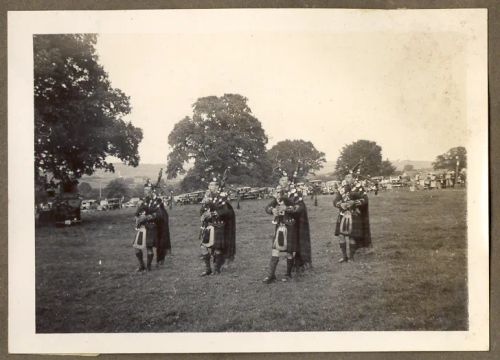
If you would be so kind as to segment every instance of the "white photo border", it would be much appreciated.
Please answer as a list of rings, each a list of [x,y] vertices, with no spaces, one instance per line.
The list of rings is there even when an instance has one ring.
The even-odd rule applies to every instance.
[[[401,10],[307,9],[229,9],[189,10],[38,11],[8,12],[8,164],[9,302],[9,353],[130,353],[293,352],[404,351],[485,351],[489,349],[489,233],[487,43],[487,9]],[[274,332],[266,333],[124,333],[37,334],[35,324],[35,230],[34,217],[26,217],[26,204],[34,204],[33,163],[34,146],[33,51],[33,34],[77,33],[148,34],[185,32],[194,33],[205,33],[208,23],[212,32],[301,32],[410,31],[454,32],[463,35],[467,42],[466,63],[466,97],[468,141],[468,174],[467,210],[468,238],[475,241],[468,241],[468,269],[469,331],[463,331]]]

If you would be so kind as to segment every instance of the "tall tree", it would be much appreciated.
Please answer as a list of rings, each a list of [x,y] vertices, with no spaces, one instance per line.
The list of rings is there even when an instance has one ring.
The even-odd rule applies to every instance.
[[[382,148],[373,141],[363,140],[359,140],[350,144],[346,145],[342,148],[341,153],[336,163],[335,170],[336,174],[341,177],[345,176],[360,160],[364,160],[360,170],[361,175],[369,175],[373,176],[381,174],[380,173],[382,162]]]
[[[380,167],[380,169],[378,175],[385,176],[389,176],[395,174],[397,169],[396,168],[387,158],[386,160],[382,161]]]
[[[437,170],[438,169],[443,169],[454,170],[456,169],[457,157],[459,162],[459,171],[462,169],[467,167],[467,155],[465,147],[460,146],[452,148],[445,153],[441,155],[437,156],[435,162],[432,163],[433,168]]]
[[[106,161],[106,157],[113,156],[118,158],[128,165],[137,166],[139,161],[138,145],[142,138],[142,130],[123,120],[124,116],[131,111],[129,99],[121,90],[112,87],[107,73],[101,65],[95,47],[98,36],[91,34],[60,34],[56,35],[34,35],[34,79],[35,113],[35,173],[37,181],[46,180],[46,175],[50,174],[55,180],[63,183],[77,179],[85,174],[90,175],[97,169],[114,170],[113,164]]]
[[[78,185],[78,190],[82,196],[87,197],[91,194],[92,190],[92,188],[90,184],[86,182],[83,182]]]
[[[180,174],[186,174],[181,185],[184,190],[190,190],[205,186],[212,173],[221,175],[228,166],[231,168],[229,181],[237,181],[236,177],[250,174],[258,178],[264,178],[271,172],[264,170],[270,167],[266,157],[265,146],[268,140],[259,120],[252,113],[247,103],[247,98],[237,94],[226,94],[220,97],[212,96],[200,98],[194,103],[192,117],[188,116],[176,124],[168,137],[168,142],[172,149],[168,157],[167,176],[170,180]],[[195,163],[187,172],[184,167],[190,162]]]
[[[111,180],[106,186],[103,193],[105,193],[107,198],[117,198],[128,197],[130,193],[129,187],[123,178],[118,178]]]
[[[414,170],[414,166],[411,164],[406,164],[403,169],[403,171],[412,171]]]
[[[272,163],[273,167],[279,167],[291,175],[299,166],[303,176],[321,169],[326,161],[324,153],[317,150],[310,141],[298,140],[285,140],[279,142],[268,151],[268,157]]]

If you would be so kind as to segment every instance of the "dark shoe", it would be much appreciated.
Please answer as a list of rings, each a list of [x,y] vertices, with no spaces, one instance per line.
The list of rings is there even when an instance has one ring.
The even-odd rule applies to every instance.
[[[276,279],[276,277],[274,276],[267,276],[266,278],[262,280],[263,282],[264,283],[269,284],[275,281]]]
[[[292,278],[291,274],[289,275],[290,274],[286,274],[284,278],[282,278],[282,282],[288,282],[292,280]]]
[[[138,268],[137,267],[136,272],[142,272],[146,270],[147,269],[143,266],[142,266]]]
[[[348,261],[349,259],[347,257],[343,257],[339,259],[338,262],[339,263],[349,262]]]

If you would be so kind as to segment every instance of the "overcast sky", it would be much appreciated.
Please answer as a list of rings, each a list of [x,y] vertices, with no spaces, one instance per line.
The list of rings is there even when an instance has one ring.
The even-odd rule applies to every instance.
[[[236,93],[246,96],[253,113],[261,122],[269,138],[268,148],[284,139],[302,139],[311,141],[331,161],[336,160],[343,146],[359,139],[375,140],[383,149],[383,157],[391,159],[431,160],[452,147],[464,145],[466,137],[465,104],[464,44],[458,36],[451,33],[412,33],[392,32],[325,34],[317,33],[288,34],[284,33],[171,34],[99,35],[97,49],[101,63],[108,72],[113,85],[131,97],[132,113],[125,118],[144,130],[144,138],[139,149],[142,163],[165,163],[169,150],[167,138],[175,123],[192,113],[191,105],[200,97]]]

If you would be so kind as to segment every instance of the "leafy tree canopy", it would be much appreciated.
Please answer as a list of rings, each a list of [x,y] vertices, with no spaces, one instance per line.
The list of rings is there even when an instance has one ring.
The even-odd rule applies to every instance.
[[[107,198],[117,198],[128,197],[130,193],[129,187],[126,182],[123,178],[118,178],[111,180],[106,186],[103,193],[105,193]]]
[[[382,149],[376,142],[365,140],[359,140],[350,144],[346,145],[342,148],[341,153],[336,162],[335,171],[339,177],[343,177],[358,163],[363,160],[362,166],[360,168],[360,174],[366,176],[366,175],[375,176],[381,174],[382,158]]]
[[[432,163],[433,168],[437,170],[437,169],[441,169],[456,170],[457,158],[458,157],[459,164],[459,171],[462,169],[467,167],[467,155],[465,147],[460,146],[452,148],[445,153],[441,155],[437,156],[435,162]]]
[[[112,87],[108,75],[99,62],[95,47],[97,36],[92,34],[60,34],[56,35],[34,35],[34,85],[35,107],[35,172],[38,182],[47,174],[51,174],[56,181],[66,182],[80,178],[84,174],[90,175],[97,169],[103,169],[114,172],[114,166],[106,161],[107,156],[115,156],[128,165],[137,166],[139,161],[138,145],[142,138],[142,130],[121,119],[131,111],[129,99],[121,90]]]
[[[87,197],[92,192],[92,188],[90,184],[86,182],[83,182],[78,185],[78,190],[82,196]]]
[[[183,191],[203,188],[213,175],[221,175],[227,167],[231,167],[229,182],[239,181],[237,177],[249,175],[263,182],[270,173],[270,165],[267,160],[265,146],[268,140],[259,120],[252,113],[247,103],[247,98],[237,94],[226,94],[220,97],[212,96],[200,98],[193,104],[193,113],[191,117],[187,116],[176,124],[168,137],[168,142],[172,149],[168,157],[167,172],[167,178],[171,179],[180,174],[186,174],[181,184]],[[184,167],[191,162],[195,163],[187,172]]]
[[[386,160],[382,161],[380,165],[379,175],[384,176],[388,176],[393,175],[397,173],[396,168],[387,158]]]
[[[268,157],[272,162],[273,168],[279,167],[290,175],[299,168],[300,168],[299,176],[305,176],[316,171],[321,169],[326,161],[324,153],[317,150],[310,141],[298,140],[285,140],[279,142],[268,151]]]
[[[411,164],[406,164],[403,169],[403,171],[412,171],[414,170],[414,166]]]

